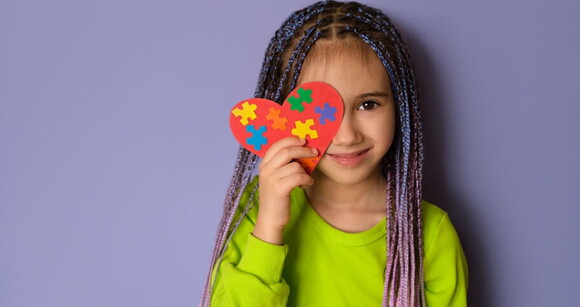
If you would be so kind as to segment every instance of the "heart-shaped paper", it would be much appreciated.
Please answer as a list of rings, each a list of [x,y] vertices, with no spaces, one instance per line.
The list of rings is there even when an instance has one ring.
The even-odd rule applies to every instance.
[[[230,113],[230,127],[235,137],[242,146],[259,156],[263,157],[272,144],[283,138],[294,135],[307,140],[307,146],[316,148],[319,156],[312,158],[307,158],[298,160],[310,175],[313,171],[338,130],[343,117],[344,108],[341,96],[331,85],[323,82],[309,82],[299,86],[290,93],[282,105],[270,100],[259,98],[251,98],[237,103]]]

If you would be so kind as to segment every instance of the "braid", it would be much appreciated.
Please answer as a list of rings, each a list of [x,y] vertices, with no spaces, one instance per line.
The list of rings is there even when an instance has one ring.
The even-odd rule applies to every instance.
[[[290,70],[295,63],[296,57],[300,55],[299,59],[300,63],[297,65],[300,65],[304,58],[308,50],[303,50],[308,40],[308,46],[307,44],[308,49],[312,45],[316,38],[320,34],[317,31],[314,39],[309,40],[312,33],[316,30],[316,26],[313,26],[306,31],[304,36],[298,43],[291,55],[278,86],[278,88],[274,97],[274,100],[277,101],[280,99],[280,96]],[[298,72],[300,70],[294,70]],[[293,75],[297,75],[295,72]],[[294,81],[294,78],[291,80]]]
[[[276,32],[269,43],[263,62],[254,96],[273,100],[281,104],[285,96],[295,87],[307,54],[318,39],[331,40],[358,39],[372,48],[387,71],[397,106],[397,130],[391,147],[381,163],[386,181],[386,237],[387,241],[383,306],[426,306],[424,283],[421,200],[423,153],[422,126],[418,102],[419,91],[415,78],[414,66],[405,42],[388,17],[379,10],[354,2],[321,1],[289,15]],[[209,306],[213,286],[212,269],[218,268],[222,256],[241,221],[253,206],[253,192],[248,202],[240,206],[241,196],[255,171],[259,157],[240,146],[234,172],[224,203],[224,210],[216,235],[216,240],[200,306]]]
[[[266,53],[261,74],[255,94],[255,97],[261,97],[273,100],[279,102],[271,97],[271,93],[277,84],[276,82],[270,82],[266,85],[267,78],[269,77],[271,81],[280,74],[279,69],[283,66],[283,62],[280,61],[282,56],[286,54],[289,49],[289,44],[296,35],[298,29],[303,28],[305,23],[311,19],[315,14],[319,14],[326,9],[322,3],[317,3],[303,10],[294,12],[283,24],[272,39]]]

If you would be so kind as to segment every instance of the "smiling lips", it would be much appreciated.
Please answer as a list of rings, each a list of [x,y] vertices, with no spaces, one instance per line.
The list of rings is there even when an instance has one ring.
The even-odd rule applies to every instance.
[[[370,149],[366,149],[364,150],[352,153],[339,153],[331,154],[327,153],[328,156],[332,158],[335,162],[343,166],[351,167],[357,165],[365,158],[367,153]]]

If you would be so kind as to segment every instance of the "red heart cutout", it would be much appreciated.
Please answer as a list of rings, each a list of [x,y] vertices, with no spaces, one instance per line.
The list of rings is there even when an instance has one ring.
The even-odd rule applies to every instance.
[[[307,158],[298,160],[309,174],[311,174],[331,142],[339,128],[343,117],[344,108],[341,96],[331,85],[323,82],[309,82],[299,86],[290,93],[282,105],[268,99],[256,98],[247,99],[236,104],[230,114],[230,127],[235,137],[242,146],[259,156],[263,157],[272,144],[281,139],[292,135],[307,139],[307,146],[316,148],[319,156],[312,158]]]

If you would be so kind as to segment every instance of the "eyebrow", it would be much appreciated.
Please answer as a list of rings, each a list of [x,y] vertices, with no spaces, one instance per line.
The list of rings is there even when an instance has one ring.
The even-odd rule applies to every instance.
[[[391,95],[387,93],[383,92],[368,92],[370,93],[365,93],[358,96],[359,99],[376,96],[383,97],[390,97]]]

